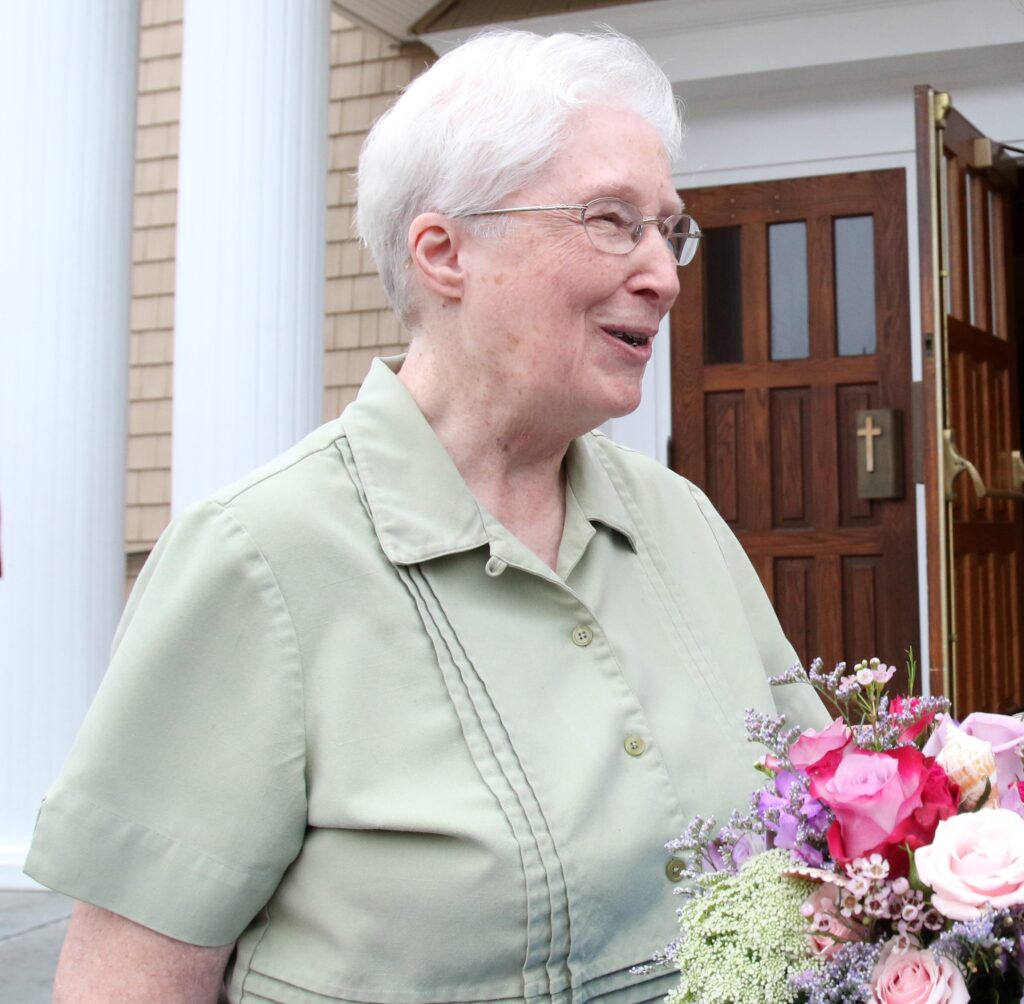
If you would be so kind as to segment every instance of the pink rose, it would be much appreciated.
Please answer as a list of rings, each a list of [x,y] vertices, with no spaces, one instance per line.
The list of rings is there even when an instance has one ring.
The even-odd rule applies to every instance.
[[[945,916],[954,920],[974,920],[987,908],[1000,908],[1024,904],[1024,820],[1010,809],[997,808],[959,815],[940,822],[930,845],[916,849],[915,861],[920,879],[933,889],[932,905]]]
[[[808,772],[823,762],[829,754],[838,753],[850,743],[852,736],[851,730],[841,718],[837,718],[823,731],[806,730],[792,743],[788,750],[790,761],[795,768]]]
[[[903,729],[899,737],[901,742],[912,742],[930,725],[936,715],[934,711],[921,712],[922,702],[919,697],[903,697],[898,695],[892,698],[889,708],[894,715],[908,715],[910,721]]]
[[[812,956],[830,960],[844,943],[864,940],[866,928],[855,920],[845,918],[841,915],[839,902],[840,892],[838,887],[830,883],[820,884],[801,907],[801,913],[807,919],[811,929],[808,939]]]
[[[970,1000],[964,978],[957,966],[948,958],[937,958],[930,951],[913,948],[900,952],[891,940],[883,949],[872,975],[873,1000],[879,1004],[969,1004]]]
[[[1020,752],[1024,745],[1024,721],[1010,716],[979,712],[975,712],[967,716],[959,726],[948,716],[944,716],[924,748],[925,754],[935,756],[946,743],[951,733],[958,730],[990,744],[996,761],[997,783],[1000,794],[1008,793],[1009,797],[1000,804],[1024,814],[1024,808],[1015,782],[1024,776]]]
[[[827,833],[829,850],[837,862],[844,863],[877,851],[888,857],[893,875],[906,874],[908,863],[906,853],[899,846],[906,843],[913,849],[929,842],[939,821],[956,813],[959,792],[933,760],[911,746],[882,752],[861,750],[851,745],[845,748],[840,759],[812,772],[810,786],[811,795],[832,810],[835,818]]]
[[[759,771],[767,776],[772,777],[779,771],[781,764],[779,758],[770,753],[764,753],[756,762],[754,766]]]

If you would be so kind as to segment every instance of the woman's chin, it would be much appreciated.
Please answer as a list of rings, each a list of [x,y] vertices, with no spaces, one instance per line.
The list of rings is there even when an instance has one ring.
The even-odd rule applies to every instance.
[[[635,411],[641,403],[642,386],[639,380],[618,388],[617,392],[609,399],[606,420],[610,419],[621,418]]]

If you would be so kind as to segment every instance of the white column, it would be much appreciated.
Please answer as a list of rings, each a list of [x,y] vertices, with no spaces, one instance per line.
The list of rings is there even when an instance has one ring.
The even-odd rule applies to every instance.
[[[275,455],[317,425],[321,414],[329,0],[185,0],[178,208],[172,459],[172,507],[175,512]]]
[[[133,0],[57,0],[45,3],[0,0],[0,463],[0,541],[3,563],[0,584],[0,889],[32,885],[20,872],[40,800],[60,767],[105,668],[125,586],[123,532],[138,6]]]

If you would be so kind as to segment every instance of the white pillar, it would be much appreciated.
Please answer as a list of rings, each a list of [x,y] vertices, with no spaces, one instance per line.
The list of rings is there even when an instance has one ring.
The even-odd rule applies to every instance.
[[[60,766],[105,668],[125,586],[123,532],[138,6],[133,0],[61,0],[39,3],[0,0],[0,363],[0,540],[3,563],[0,584],[0,889],[32,885],[20,872],[40,800]]]
[[[172,508],[175,512],[275,455],[317,425],[321,416],[324,247],[329,21],[329,0],[185,0],[178,204],[172,460]]]

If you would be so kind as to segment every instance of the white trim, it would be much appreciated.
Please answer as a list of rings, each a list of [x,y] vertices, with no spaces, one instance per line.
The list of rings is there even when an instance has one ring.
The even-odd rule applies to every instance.
[[[641,402],[635,411],[622,417],[610,419],[601,426],[601,430],[617,443],[657,460],[663,464],[667,464],[667,444],[671,429],[670,319],[667,314],[661,321],[658,334],[653,343],[652,356],[644,373]]]
[[[672,431],[672,421],[671,404],[672,398],[671,375],[671,356],[670,315],[666,315],[662,320],[659,330],[659,337],[655,345],[655,360],[657,364],[653,376],[653,388],[655,396],[655,432],[658,451],[655,456],[663,465],[668,463],[668,444]]]
[[[1024,41],[1024,18],[1010,0],[790,0],[651,0],[646,3],[491,23],[542,33],[590,30],[603,23],[639,41],[676,81],[718,78],[742,72],[774,71],[796,66],[839,64],[883,58],[901,60],[914,55],[973,49]],[[471,28],[423,34],[422,40],[441,55],[479,30]]]
[[[919,639],[920,650],[917,654],[921,692],[923,696],[931,696],[931,658],[928,626],[929,620],[926,538],[926,505],[925,488],[924,484],[914,484],[917,534],[917,565],[920,634]]]

